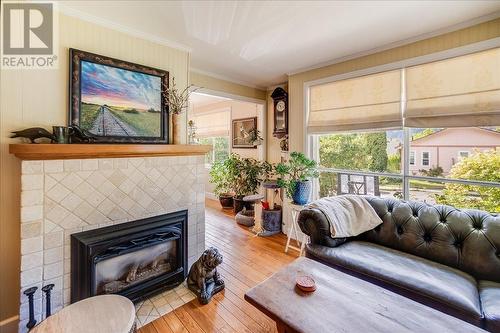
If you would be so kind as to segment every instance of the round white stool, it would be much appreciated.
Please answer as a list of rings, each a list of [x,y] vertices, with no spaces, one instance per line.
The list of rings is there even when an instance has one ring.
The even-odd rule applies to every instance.
[[[101,295],[88,298],[70,305],[51,316],[32,329],[30,333],[87,333],[91,332],[100,333],[131,333],[136,332],[135,317],[135,308],[132,302],[127,298],[117,295]]]

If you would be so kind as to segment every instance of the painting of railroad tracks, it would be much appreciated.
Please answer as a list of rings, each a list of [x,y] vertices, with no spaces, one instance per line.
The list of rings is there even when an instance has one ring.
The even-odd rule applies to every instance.
[[[94,135],[102,137],[161,137],[161,95],[162,82],[160,77],[156,76],[91,62],[81,61],[81,89],[80,126]]]

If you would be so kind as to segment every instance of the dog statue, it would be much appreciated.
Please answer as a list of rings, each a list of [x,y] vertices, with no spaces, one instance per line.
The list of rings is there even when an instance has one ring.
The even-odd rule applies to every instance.
[[[224,282],[217,271],[216,267],[222,263],[223,257],[216,248],[211,247],[204,251],[200,258],[191,266],[187,281],[188,288],[196,294],[200,303],[203,304],[208,304],[213,295],[224,289]]]

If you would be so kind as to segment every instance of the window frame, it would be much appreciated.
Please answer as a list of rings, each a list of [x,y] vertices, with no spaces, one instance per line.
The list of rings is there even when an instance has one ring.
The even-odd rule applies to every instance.
[[[416,166],[416,152],[415,150],[411,150],[409,154],[409,165],[412,166]],[[413,164],[412,161],[412,154],[413,156]]]
[[[426,167],[430,167],[431,165],[431,155],[430,151],[422,151],[421,154],[421,166]],[[424,164],[424,159],[425,161],[424,154],[426,154],[428,155],[427,160],[427,164]]]
[[[471,152],[469,151],[458,151],[457,154],[458,161],[459,161],[463,158],[467,158],[470,157]],[[468,155],[464,157],[460,155],[463,153],[465,153]]]
[[[409,153],[404,153],[410,151],[407,149],[403,149],[403,155],[402,157],[405,162],[401,171],[401,173],[377,172],[354,170],[318,167],[318,172],[344,173],[361,176],[375,176],[399,179],[403,180],[402,184],[403,188],[403,200],[410,200],[410,180],[423,180],[435,182],[452,183],[467,185],[486,186],[500,188],[500,182],[481,181],[451,178],[412,175],[409,170]],[[308,143],[309,150],[313,153],[311,157],[319,163],[319,139],[320,135],[316,134],[314,135],[310,135],[310,139]],[[319,177],[313,180],[313,199],[319,199]],[[410,142],[410,132],[408,128],[403,128],[404,142]],[[330,133],[333,134],[348,134],[353,132],[344,132],[342,133]],[[378,129],[381,130],[389,130],[387,129]]]
[[[398,69],[402,70],[401,81],[401,100],[400,107],[403,115],[406,108],[406,88],[405,69],[408,67],[437,61],[495,48],[500,46],[499,40],[487,40],[444,51],[416,57],[377,66],[309,81],[303,82],[303,103],[304,135],[302,136],[305,154],[319,163],[319,134],[315,133],[308,133],[307,125],[310,109],[310,88],[316,85],[330,83],[335,81],[347,79]],[[455,183],[467,185],[486,186],[500,188],[500,182],[470,180],[412,175],[410,171],[409,157],[411,136],[409,127],[405,127],[403,122],[403,131],[404,135],[403,144],[403,153],[401,157],[403,162],[401,175],[373,172],[368,172],[327,168],[318,170],[324,172],[351,173],[361,175],[372,175],[399,178],[403,177],[403,200],[410,200],[410,181],[411,179],[448,183]],[[313,200],[319,197],[319,179],[313,180]]]
[[[212,147],[212,149],[210,151],[212,163],[209,163],[205,162],[204,164],[206,169],[211,169],[215,160],[215,151],[216,153],[215,146],[215,138],[227,138],[229,145],[230,138],[229,136],[217,136],[213,137],[207,137],[202,139],[210,139],[210,144]],[[232,147],[228,146],[228,151],[227,149],[228,155],[228,157],[231,153],[231,148]]]

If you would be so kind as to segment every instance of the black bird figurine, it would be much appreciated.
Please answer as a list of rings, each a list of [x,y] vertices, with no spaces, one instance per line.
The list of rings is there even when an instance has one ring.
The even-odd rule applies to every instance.
[[[32,143],[36,143],[35,140],[41,138],[47,138],[51,140],[52,141],[56,140],[55,139],[54,135],[46,130],[46,129],[38,127],[34,127],[18,131],[14,131],[12,132],[13,134],[9,137],[11,138],[15,138],[20,137],[29,139]]]

